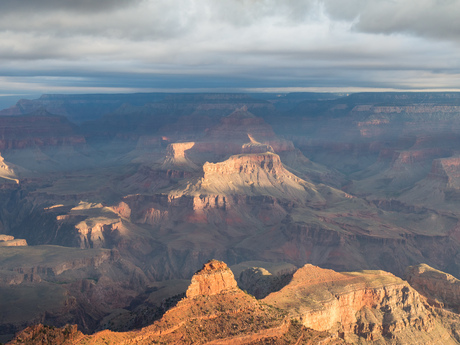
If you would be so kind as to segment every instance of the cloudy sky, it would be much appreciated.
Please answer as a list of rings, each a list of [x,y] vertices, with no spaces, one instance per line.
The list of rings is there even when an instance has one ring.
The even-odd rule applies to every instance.
[[[55,93],[158,91],[208,91],[296,91],[425,90],[460,90],[460,0],[88,0],[0,0],[0,95]]]

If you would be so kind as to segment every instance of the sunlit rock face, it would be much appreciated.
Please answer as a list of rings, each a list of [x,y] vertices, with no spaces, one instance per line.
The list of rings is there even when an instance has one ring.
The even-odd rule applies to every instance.
[[[171,169],[189,170],[194,171],[199,170],[199,167],[189,159],[187,155],[187,151],[191,149],[195,146],[195,142],[187,142],[183,143],[173,143],[168,145],[165,159],[162,161],[161,168],[166,170]]]
[[[429,303],[438,306],[444,306],[460,312],[460,280],[451,275],[433,268],[425,264],[407,267],[405,278],[419,293],[427,297]]]
[[[14,259],[7,265],[2,261],[0,282],[39,290],[44,283],[58,289],[74,315],[50,312],[58,321],[67,320],[85,325],[85,333],[109,325],[105,313],[134,312],[131,307],[149,298],[151,285],[163,281],[191,277],[203,263],[214,257],[233,265],[245,261],[286,261],[299,267],[309,263],[342,271],[362,269],[384,269],[401,277],[406,266],[424,262],[458,276],[460,270],[457,258],[460,240],[458,162],[460,138],[458,114],[459,98],[444,94],[429,95],[395,94],[382,95],[362,94],[326,101],[309,101],[281,112],[273,112],[278,96],[269,101],[255,100],[247,95],[159,95],[146,102],[126,100],[124,96],[97,96],[90,102],[82,97],[44,97],[38,102],[21,101],[0,120],[0,183],[0,233],[7,235],[0,244],[3,253],[19,250],[34,252],[46,243],[46,258],[59,258],[63,264],[26,266]],[[330,311],[309,310],[311,327],[322,325],[351,339],[380,339],[391,336],[404,324],[425,330],[430,321],[414,306],[409,318],[409,303],[418,303],[417,297],[400,292],[406,287],[395,281],[396,288],[362,285],[358,280],[351,285],[357,292],[324,293],[331,299],[321,301]],[[225,269],[216,264],[216,273],[211,269],[195,277],[191,292],[193,298],[237,295]],[[273,289],[272,279],[261,269],[246,277],[251,290],[261,298]],[[82,257],[92,257],[91,250],[100,253],[104,260],[67,259],[76,249]],[[63,117],[93,120],[78,127]],[[449,305],[442,298],[436,297],[433,305]],[[260,290],[251,283],[259,279],[266,286]],[[57,117],[39,109],[46,105],[49,112],[63,115]],[[337,276],[332,285],[339,287],[342,281]],[[392,279],[376,273],[377,280]],[[336,329],[328,320],[343,325]],[[379,315],[373,305],[384,308]],[[88,109],[89,104],[98,104],[99,108]],[[432,341],[421,336],[426,345]],[[381,297],[386,290],[388,301]]]
[[[259,154],[244,154],[232,156],[227,161],[216,163],[205,163],[203,167],[204,175],[200,185],[202,189],[213,193],[217,193],[225,195],[237,194],[254,195],[268,195],[284,199],[289,199],[302,203],[309,202],[321,205],[324,200],[311,183],[306,182],[295,175],[286,170],[280,160],[279,156],[269,152]]]
[[[10,247],[23,246],[27,246],[27,241],[24,239],[15,239],[13,236],[5,235],[0,234],[0,247]]]
[[[380,271],[368,271],[341,273],[307,264],[295,272],[292,281],[279,291],[271,294],[260,302],[238,288],[232,273],[224,262],[211,259],[193,276],[185,297],[163,315],[161,319],[146,327],[128,332],[114,332],[106,330],[90,335],[83,335],[74,327],[67,326],[61,329],[54,329],[50,332],[43,331],[44,326],[32,326],[19,333],[10,344],[46,344],[43,334],[49,334],[55,344],[99,344],[103,342],[122,344],[149,344],[153,343],[196,344],[296,344],[305,339],[305,344],[408,344],[457,345],[455,324],[460,320],[458,316],[428,307],[426,300],[422,297],[405,282],[386,272]]]
[[[299,319],[306,327],[321,331],[327,331],[338,334],[348,342],[370,344],[376,342],[384,344],[395,342],[402,344],[413,344],[416,338],[418,344],[421,339],[431,344],[452,344],[456,342],[450,333],[429,309],[425,299],[418,294],[408,283],[388,273],[381,271],[370,271],[342,273],[324,269],[311,265],[305,265],[295,273],[291,282],[278,292],[274,292],[265,298],[265,302],[290,311],[291,315]]]
[[[197,296],[212,295],[226,292],[237,288],[237,284],[232,272],[225,263],[216,260],[212,260],[205,264],[203,268],[192,277],[192,280],[186,294],[189,299]]]

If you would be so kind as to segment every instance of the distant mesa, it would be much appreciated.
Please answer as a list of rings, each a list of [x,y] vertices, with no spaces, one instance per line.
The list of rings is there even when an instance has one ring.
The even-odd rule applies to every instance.
[[[303,180],[287,170],[283,165],[278,155],[270,152],[256,154],[242,154],[232,156],[225,161],[217,163],[205,163],[203,166],[204,176],[200,183],[200,190],[203,192],[225,195],[237,194],[256,195],[267,195],[282,199],[289,199],[302,203],[306,202],[320,205],[325,202],[324,198],[320,195],[313,184]]]
[[[195,144],[194,142],[185,142],[183,143],[173,143],[169,144],[167,148],[166,157],[162,161],[161,168],[165,170],[172,169],[176,169],[196,171],[200,169],[196,164],[189,159],[187,155],[187,151],[193,148]]]
[[[221,154],[232,155],[242,153],[252,153],[269,151],[278,153],[286,151],[293,151],[294,149],[292,142],[278,138],[270,125],[265,122],[262,118],[256,116],[247,110],[247,106],[236,110],[221,120],[219,124],[209,129],[205,136],[197,142],[194,151],[199,152],[207,152],[217,154]]]

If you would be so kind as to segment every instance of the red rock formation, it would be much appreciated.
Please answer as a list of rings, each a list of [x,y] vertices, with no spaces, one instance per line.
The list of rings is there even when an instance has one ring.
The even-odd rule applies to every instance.
[[[306,329],[297,323],[292,323],[286,318],[286,314],[280,310],[258,302],[255,298],[245,293],[238,288],[230,270],[223,262],[212,260],[194,275],[186,298],[182,299],[176,306],[166,312],[161,319],[151,325],[140,330],[128,332],[118,332],[104,331],[88,336],[82,337],[73,330],[71,344],[100,344],[105,342],[117,344],[149,344],[156,343],[179,344],[233,344],[237,345],[250,344],[273,344],[286,345],[295,343],[300,344],[320,343],[324,341],[328,344],[344,344],[342,340],[325,332],[321,333]],[[29,328],[18,335],[9,345],[25,343],[36,344],[30,334],[36,334],[35,329],[41,330],[42,325],[35,328]],[[65,344],[67,340],[57,334],[54,345]],[[37,343],[44,344],[50,344],[49,340],[37,337]],[[60,329],[63,334],[66,329]]]
[[[412,337],[416,334],[419,339],[432,344],[454,344],[455,342],[448,330],[443,328],[436,320],[430,310],[425,307],[423,298],[404,281],[388,273],[380,271],[367,271],[352,273],[339,273],[310,265],[306,265],[295,273],[291,282],[278,292],[274,292],[265,298],[265,302],[290,311],[291,315],[298,318],[307,327],[320,331],[338,332],[347,342],[372,343],[377,340],[383,343],[394,341],[403,344],[412,344]]]
[[[224,162],[214,163],[205,163],[203,166],[204,176],[198,186],[201,194],[218,194],[226,196],[231,195],[262,195],[271,196],[282,200],[290,199],[291,202],[304,204],[309,203],[320,206],[325,204],[325,200],[318,192],[313,184],[303,180],[290,172],[283,166],[278,155],[267,152],[262,154],[244,154],[232,156]]]
[[[129,206],[129,205],[122,201],[117,205],[111,207],[111,209],[122,217],[124,218],[128,218],[129,219],[131,215],[131,211],[132,212]]]
[[[280,174],[285,173],[289,174],[283,167],[278,155],[267,153],[265,152],[261,154],[250,154],[234,156],[223,162],[215,163],[208,163],[204,164],[203,169],[205,175],[204,179],[209,178],[211,174],[225,175],[229,175],[237,173],[250,174],[255,172],[260,169],[266,171],[267,173]],[[297,181],[301,181],[298,177]]]
[[[194,275],[186,297],[165,313],[161,319],[143,329],[129,332],[112,332],[107,330],[85,337],[74,328],[57,329],[50,333],[55,341],[43,336],[43,326],[31,327],[17,335],[10,345],[23,344],[98,344],[102,343],[131,344],[171,343],[178,344],[280,344],[381,344],[408,344],[453,345],[457,343],[452,334],[456,333],[454,324],[458,318],[438,312],[436,321],[432,310],[425,308],[424,299],[405,282],[386,272],[374,271],[340,273],[307,265],[296,272],[291,282],[280,291],[270,295],[261,303],[238,288],[230,270],[223,262],[212,260]],[[297,321],[290,320],[286,312],[311,328],[302,327]],[[271,307],[271,303],[285,310]]]
[[[236,281],[232,272],[225,263],[216,260],[212,260],[205,264],[203,268],[195,274],[192,278],[191,284],[187,290],[186,295],[189,298],[206,295],[208,296],[227,292],[235,290],[237,287]]]
[[[447,273],[437,270],[425,264],[407,267],[405,279],[409,282],[409,284],[421,294],[427,297],[430,304],[437,306],[445,306],[460,312],[460,280]]]

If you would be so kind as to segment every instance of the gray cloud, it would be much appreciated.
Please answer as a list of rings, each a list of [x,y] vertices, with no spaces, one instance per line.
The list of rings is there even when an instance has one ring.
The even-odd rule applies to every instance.
[[[401,1],[367,0],[213,0],[67,1],[3,1],[0,16],[0,90],[21,90],[29,86],[32,92],[82,89],[91,90],[152,88],[211,87],[334,87],[365,87],[430,88],[455,87],[458,76],[458,58],[460,51],[455,33],[459,24],[452,18],[459,12],[458,1],[411,0]]]
[[[2,0],[1,5],[1,10],[2,14],[39,12],[56,11],[60,11],[81,12],[85,13],[102,11],[104,12],[119,8],[127,7],[140,2],[142,0],[39,0]]]
[[[459,18],[460,8],[460,1],[456,0],[406,0],[402,1],[380,0],[352,0],[348,1],[336,0],[323,0],[326,10],[333,18],[351,21],[355,21],[353,27],[357,30],[361,32],[391,34],[399,33],[410,34],[430,38],[458,41],[460,33],[460,22]]]

